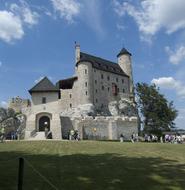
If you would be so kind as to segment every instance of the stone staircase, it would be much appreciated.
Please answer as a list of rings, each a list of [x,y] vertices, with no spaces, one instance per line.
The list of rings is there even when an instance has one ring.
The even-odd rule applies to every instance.
[[[45,133],[46,132],[35,132],[34,135],[33,135],[27,140],[46,140]]]

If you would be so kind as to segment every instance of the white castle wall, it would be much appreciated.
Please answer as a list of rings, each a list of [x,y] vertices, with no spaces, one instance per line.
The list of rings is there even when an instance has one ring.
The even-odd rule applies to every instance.
[[[123,134],[125,138],[125,139],[129,140],[132,134],[134,133],[138,133],[138,121],[136,117],[129,117],[131,118],[125,117],[126,118],[118,117],[95,117],[93,120],[93,117],[79,118],[71,118],[73,119],[68,118],[64,118],[62,116],[61,120],[62,121],[62,127],[63,131],[66,135],[66,138],[70,129],[74,129],[78,131],[80,135],[81,139],[85,139],[110,140],[117,140],[119,139],[121,134]],[[70,127],[65,127],[68,126]]]
[[[109,102],[114,100],[118,98],[119,96],[119,94],[128,94],[129,92],[129,81],[128,77],[126,77],[116,74],[99,70],[94,68],[93,71],[93,101],[94,105],[98,108],[100,108],[108,106]],[[119,89],[119,93],[118,96],[114,96],[112,92],[112,84],[115,83]],[[103,75],[103,80],[102,78]],[[108,78],[109,76],[109,80]],[[103,88],[104,86],[104,90]]]

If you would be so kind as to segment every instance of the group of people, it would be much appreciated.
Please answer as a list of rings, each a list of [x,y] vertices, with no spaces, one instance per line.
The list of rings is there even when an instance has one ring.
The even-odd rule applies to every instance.
[[[185,139],[183,139],[182,135],[172,135],[166,134],[164,137],[164,138],[163,142],[168,143],[180,144],[184,142]]]
[[[130,139],[132,143],[140,141],[139,140],[139,138],[138,133],[134,133],[132,134]],[[125,139],[123,134],[121,134],[120,137],[120,142],[124,142],[124,138]]]
[[[153,134],[148,134],[150,135],[146,134],[144,136],[144,141],[147,142],[158,142],[158,137],[157,136]]]
[[[70,130],[69,133],[69,140],[74,140],[79,141],[80,140],[80,136],[79,135],[78,130]]]
[[[160,137],[156,136],[158,135],[150,134],[146,134],[145,133],[144,138],[139,136],[138,135],[137,133],[133,133],[130,138],[130,141],[133,143],[141,141],[148,142],[154,142],[169,143],[180,144],[184,142],[185,142],[185,137],[184,139],[182,135],[171,135],[167,134]],[[127,139],[125,139],[123,134],[121,134],[120,137],[120,142],[125,142],[123,141]]]

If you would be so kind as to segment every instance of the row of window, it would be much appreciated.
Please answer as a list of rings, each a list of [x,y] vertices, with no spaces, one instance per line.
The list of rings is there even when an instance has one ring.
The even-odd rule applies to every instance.
[[[102,73],[101,75],[101,79],[104,79],[104,75]],[[107,80],[110,81],[110,76],[107,76]],[[85,74],[87,74],[87,69],[85,69]],[[118,80],[120,79],[116,78],[116,82],[120,81]],[[124,83],[124,79],[120,80],[123,82],[121,83]]]

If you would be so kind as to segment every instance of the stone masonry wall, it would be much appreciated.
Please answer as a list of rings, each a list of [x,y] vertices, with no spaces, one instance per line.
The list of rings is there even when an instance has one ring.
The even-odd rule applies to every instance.
[[[78,130],[81,139],[98,140],[118,140],[121,134],[123,134],[125,138],[125,139],[129,140],[132,134],[134,133],[138,133],[138,121],[136,117],[129,117],[131,118],[125,117],[126,118],[118,117],[95,117],[93,120],[93,117],[87,117],[85,118],[71,118],[73,119],[68,118],[68,120],[65,124],[65,121],[62,125],[62,130],[65,131],[65,135],[66,134],[70,131],[67,129],[69,129],[73,128],[74,130]],[[70,124],[69,128],[67,127],[67,122],[69,123],[69,119],[70,120]]]

